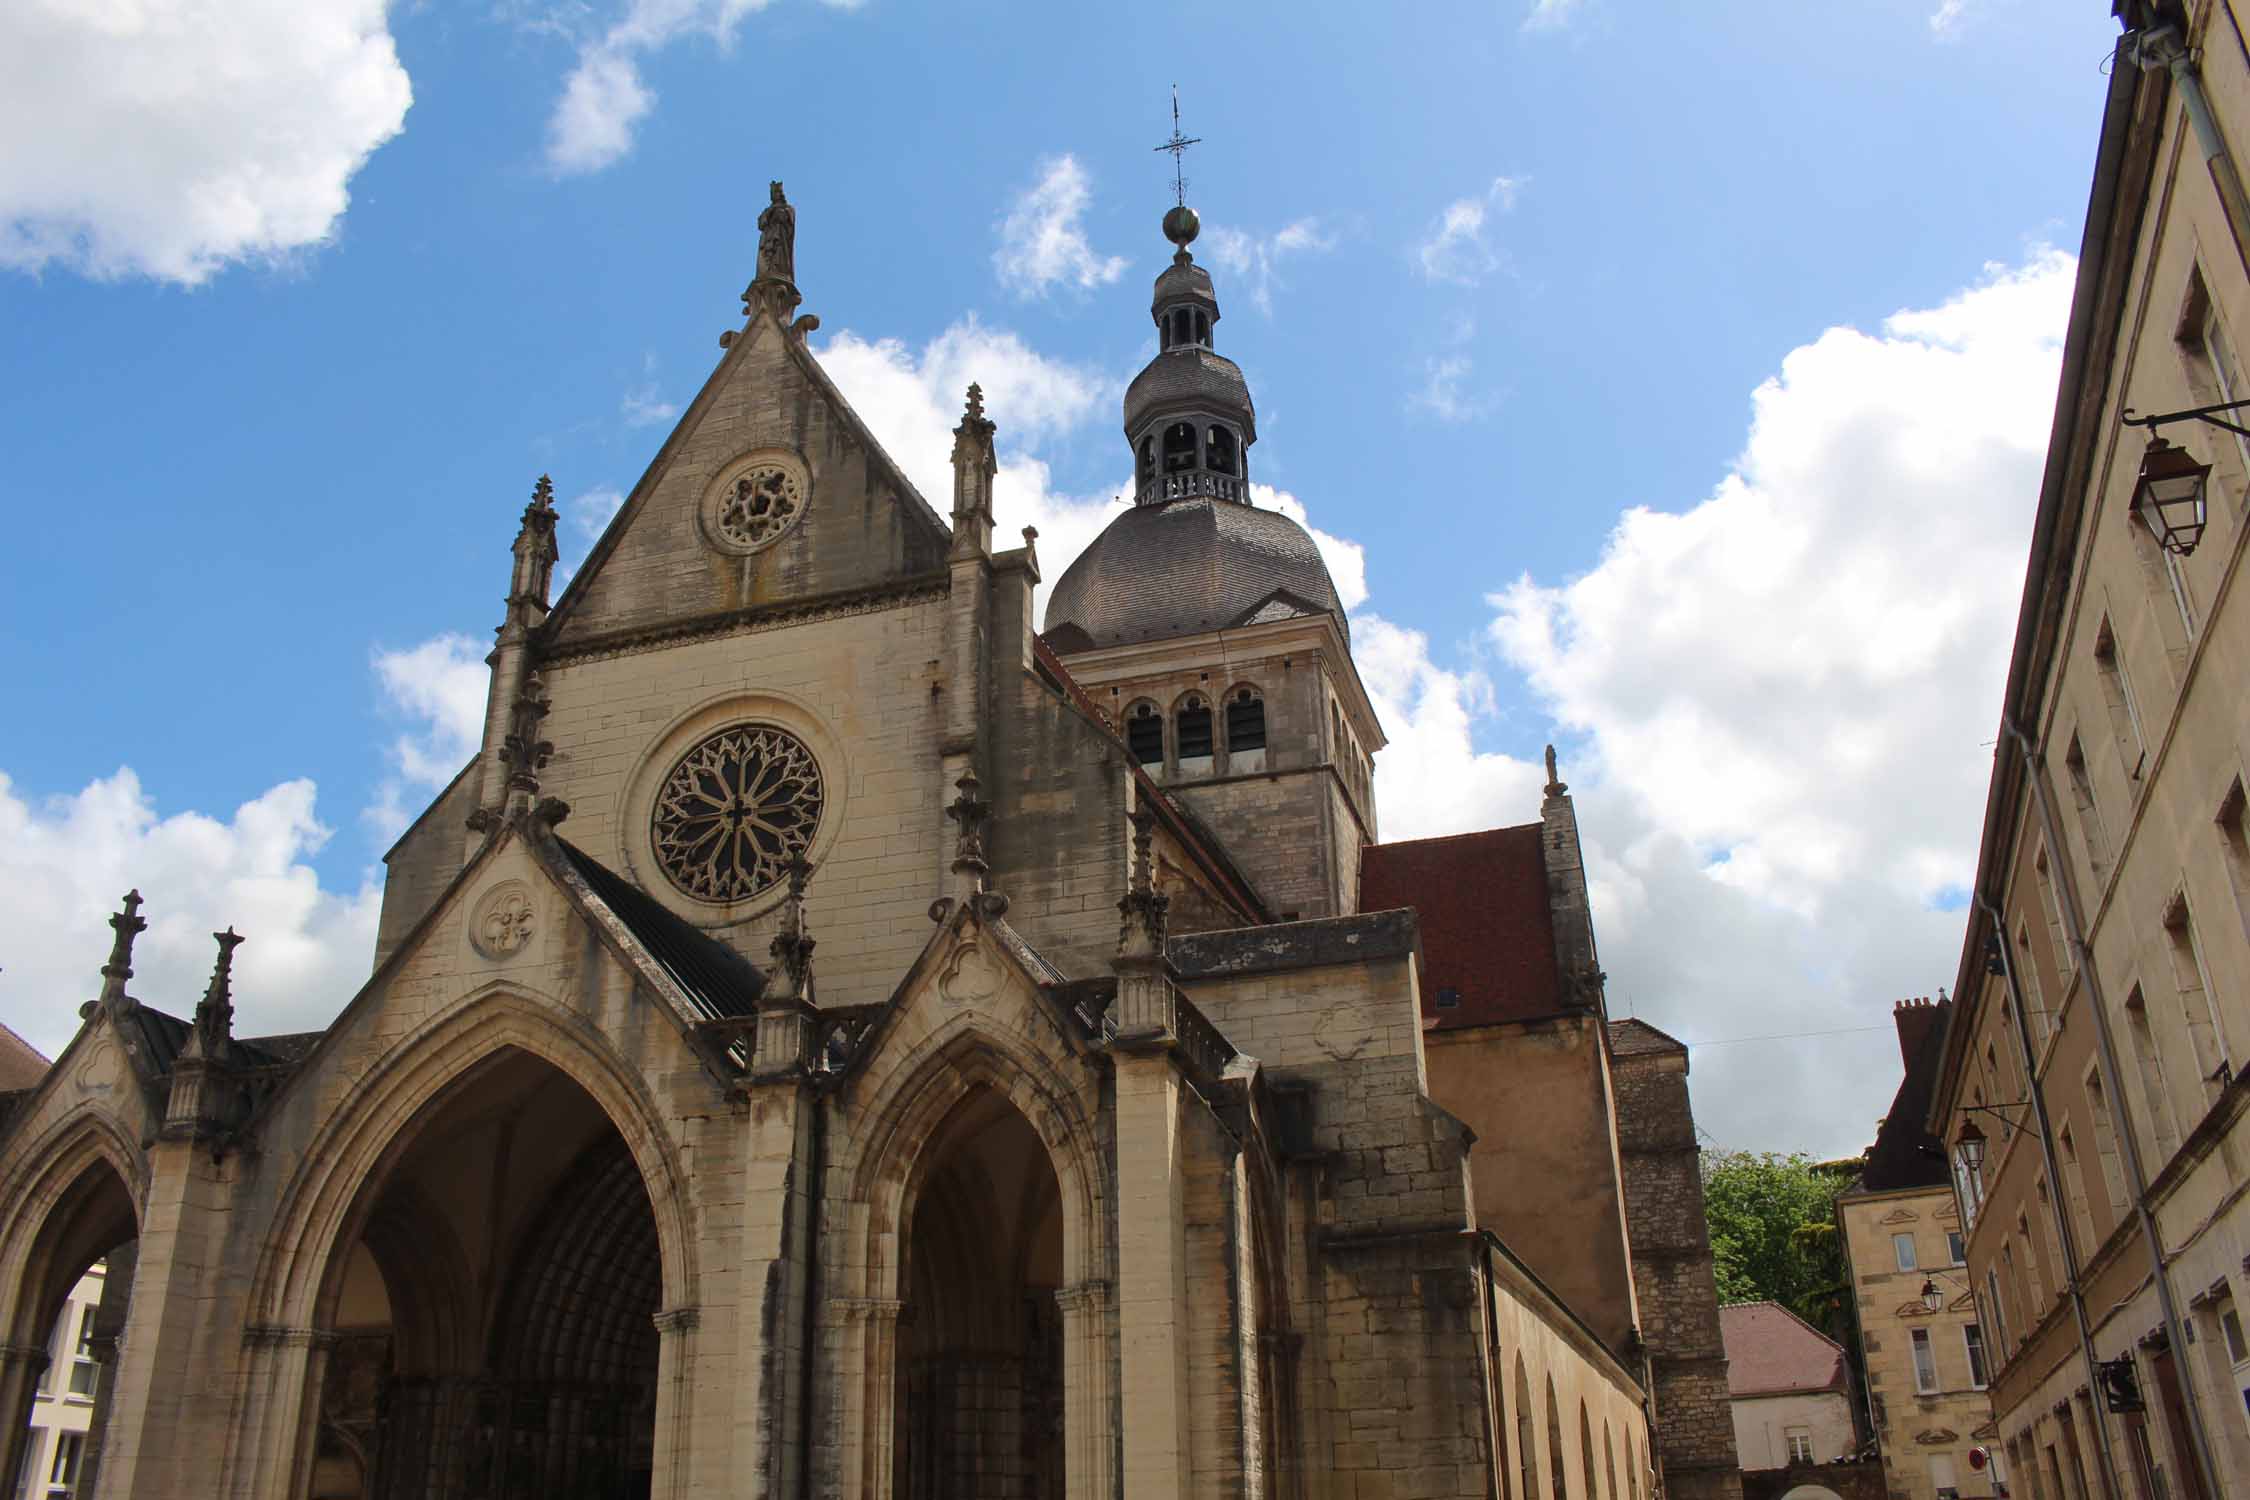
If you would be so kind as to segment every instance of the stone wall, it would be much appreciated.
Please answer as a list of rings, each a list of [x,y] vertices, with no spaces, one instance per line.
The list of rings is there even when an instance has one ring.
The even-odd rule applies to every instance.
[[[1612,1072],[1634,1274],[1657,1411],[1658,1453],[1672,1500],[1735,1500],[1742,1492],[1694,1123],[1688,1092],[1687,1050],[1673,1042],[1667,1047],[1620,1051],[1613,1057]]]

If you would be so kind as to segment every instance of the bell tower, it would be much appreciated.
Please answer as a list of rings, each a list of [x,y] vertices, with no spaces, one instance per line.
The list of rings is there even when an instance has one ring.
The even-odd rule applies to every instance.
[[[1310,918],[1356,912],[1358,849],[1377,838],[1370,759],[1384,738],[1351,657],[1348,619],[1316,544],[1297,522],[1254,501],[1248,457],[1257,437],[1255,407],[1242,369],[1215,348],[1220,306],[1210,274],[1192,256],[1200,219],[1182,195],[1161,222],[1175,253],[1154,282],[1150,310],[1159,349],[1126,390],[1122,422],[1136,473],[1132,503],[1063,574],[1047,607],[1045,638],[1122,733],[1135,760],[1206,826],[1277,915]]]

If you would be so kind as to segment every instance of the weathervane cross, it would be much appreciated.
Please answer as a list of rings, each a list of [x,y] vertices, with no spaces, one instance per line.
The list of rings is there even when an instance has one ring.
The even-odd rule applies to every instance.
[[[1201,138],[1189,138],[1181,135],[1177,88],[1176,83],[1172,88],[1172,112],[1173,128],[1171,137],[1167,142],[1155,147],[1156,151],[1167,151],[1174,155],[1175,163],[1175,183],[1176,201],[1181,207],[1185,205],[1184,193],[1185,179],[1182,173],[1184,151],[1189,146],[1201,143]]]

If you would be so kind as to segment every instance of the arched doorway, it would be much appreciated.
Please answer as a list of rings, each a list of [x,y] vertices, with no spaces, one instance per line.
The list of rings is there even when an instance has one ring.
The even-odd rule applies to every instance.
[[[655,1217],[632,1151],[602,1108],[568,1075],[528,1053],[508,1048],[424,1108],[353,1206],[355,1233],[339,1251],[325,1283],[320,1314],[333,1336],[322,1391],[309,1495],[319,1500],[512,1500],[563,1495],[637,1500],[650,1494],[663,1268]]]
[[[7,1494],[91,1493],[107,1423],[115,1359],[132,1287],[138,1231],[136,1210],[126,1182],[106,1157],[96,1156],[71,1174],[49,1208],[28,1253],[8,1341],[18,1349],[39,1351],[25,1364],[9,1370],[6,1442],[0,1442],[0,1478]]]
[[[1001,1094],[980,1088],[965,1097],[929,1143],[915,1193],[902,1331],[900,1452],[896,1463],[908,1500],[1058,1500],[1064,1489],[1062,1326],[1055,1295],[1064,1283],[1060,1187],[1046,1148],[1029,1122]]]

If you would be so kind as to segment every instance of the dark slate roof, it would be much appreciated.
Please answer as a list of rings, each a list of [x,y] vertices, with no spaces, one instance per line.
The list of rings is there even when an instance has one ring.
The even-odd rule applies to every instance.
[[[1244,444],[1255,441],[1255,411],[1245,377],[1235,362],[1203,346],[1185,345],[1159,352],[1129,385],[1122,408],[1127,438],[1135,436],[1152,416],[1173,411],[1201,410],[1236,417],[1242,422]]]
[[[596,897],[624,924],[653,961],[662,967],[706,1018],[749,1015],[765,985],[764,977],[752,964],[559,836],[555,841]]]
[[[1687,1052],[1685,1044],[1636,1017],[1611,1021],[1608,1028],[1612,1053],[1618,1056],[1648,1056]]]
[[[1424,968],[1420,980],[1424,1020],[1441,1027],[1469,1026],[1551,1015],[1563,1010],[1542,845],[1543,824],[1530,824],[1454,836],[1365,846],[1361,849],[1360,904],[1363,909],[1413,907],[1419,915]],[[1458,996],[1456,1005],[1438,1005],[1446,989]]]
[[[324,1030],[235,1039],[237,1045],[249,1052],[254,1060],[268,1066],[284,1066],[297,1064],[325,1035]]]
[[[1152,314],[1169,305],[1181,302],[1200,303],[1209,307],[1215,321],[1217,308],[1212,278],[1207,270],[1195,263],[1184,251],[1174,257],[1172,262],[1155,280],[1152,292]]]
[[[1760,1301],[1724,1306],[1719,1309],[1731,1397],[1847,1390],[1847,1368],[1843,1348],[1776,1302]]]
[[[1348,629],[1335,587],[1310,535],[1286,515],[1241,504],[1202,497],[1130,508],[1119,514],[1061,576],[1046,607],[1046,632],[1059,652],[1172,638],[1242,624],[1282,590],[1335,615],[1340,627]]]
[[[1910,1039],[1917,1046],[1867,1157],[1855,1191],[1881,1192],[1901,1189],[1944,1186],[1950,1181],[1944,1144],[1925,1128],[1953,1005],[1944,999],[1935,1004],[1905,1005],[1894,1011],[1904,1047]]]
[[[5,1024],[0,1022],[0,1092],[28,1089],[36,1085],[50,1066],[49,1060]]]

